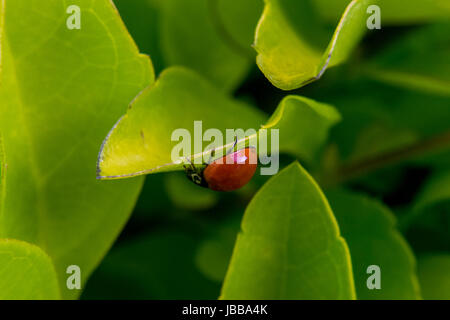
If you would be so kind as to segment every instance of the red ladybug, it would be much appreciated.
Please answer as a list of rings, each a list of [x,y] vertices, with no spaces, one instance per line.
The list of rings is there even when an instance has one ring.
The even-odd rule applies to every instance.
[[[216,160],[199,170],[192,164],[185,168],[188,178],[198,185],[209,188],[216,191],[232,191],[240,188],[249,182],[255,173],[257,166],[257,154],[255,148],[251,147],[247,147],[226,155],[223,157]]]

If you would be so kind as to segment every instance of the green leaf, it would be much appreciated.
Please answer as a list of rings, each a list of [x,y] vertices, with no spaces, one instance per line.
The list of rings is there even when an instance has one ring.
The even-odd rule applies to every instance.
[[[448,0],[408,0],[406,4],[404,0],[378,0],[376,4],[380,7],[381,23],[381,27],[385,26],[411,24],[425,23],[438,20],[444,20],[450,17],[450,5]],[[341,12],[349,2],[349,0],[314,0],[317,10],[325,19],[333,21],[338,17],[338,12]]]
[[[427,300],[450,300],[450,255],[446,253],[436,253],[419,257],[418,261],[419,273],[419,278],[423,296]]]
[[[326,199],[317,184],[298,163],[295,162],[267,182],[251,201],[246,210],[230,264],[222,290],[221,299],[351,299],[355,298],[350,255],[344,239],[340,236],[338,226]]]
[[[375,1],[365,0],[352,0],[345,10],[328,45],[326,43],[314,44],[311,39],[322,38],[312,33],[323,33],[320,28],[310,17],[313,13],[311,6],[308,2],[292,0],[287,1],[275,0],[265,0],[265,8],[257,28],[255,38],[255,48],[258,54],[257,59],[258,66],[272,84],[281,89],[286,90],[296,89],[320,78],[327,68],[337,65],[345,61],[353,49],[367,30],[366,23],[366,8]]]
[[[430,179],[426,183],[417,198],[414,206],[416,211],[422,211],[433,206],[439,205],[445,202],[450,202],[450,171],[449,170],[445,171],[439,171],[432,175]]]
[[[39,245],[52,258],[60,281],[62,296],[66,298],[75,298],[80,290],[67,290],[65,283],[67,266],[75,264],[81,267],[83,283],[106,252],[126,221],[133,207],[143,180],[138,179],[121,182],[97,182],[95,164],[100,144],[106,133],[136,94],[153,81],[153,72],[149,58],[140,55],[111,2],[107,0],[96,1],[80,0],[70,2],[81,8],[81,29],[69,30],[66,25],[68,4],[58,0],[47,1],[7,0],[1,14],[5,21],[1,36],[1,47],[0,127],[4,149],[4,165],[7,169],[3,182],[2,205],[0,215],[0,237],[18,239]]]
[[[273,114],[264,126],[261,127],[264,129],[280,129],[280,151],[293,154],[302,159],[308,161],[312,161],[326,141],[328,137],[329,130],[342,119],[340,114],[333,106],[318,102],[311,99],[299,96],[289,95],[282,100]]]
[[[399,129],[393,126],[389,126],[374,124],[367,127],[359,133],[351,156],[349,160],[352,161],[356,161],[375,156],[384,153],[398,149],[405,146],[410,145],[418,140],[416,135],[413,131]]]
[[[437,170],[425,183],[413,202],[402,216],[400,221],[402,228],[406,231],[411,243],[413,244],[417,251],[425,252],[434,251],[446,251],[450,250],[450,172],[447,168],[446,170]]]
[[[208,0],[212,5],[211,11],[214,18],[215,18],[216,28],[223,40],[236,51],[240,51],[242,55],[248,56],[252,61],[256,55],[251,46],[254,40],[255,29],[259,18],[263,10],[264,3],[260,0],[233,1],[225,0]],[[221,26],[218,24],[220,23],[224,24]],[[214,8],[214,1],[216,3]]]
[[[116,178],[127,177],[141,174],[168,171],[183,170],[183,164],[172,162],[171,156],[172,148],[177,145],[179,141],[171,141],[172,134],[176,129],[183,128],[188,130],[191,134],[192,141],[202,138],[202,131],[199,137],[195,137],[194,121],[201,120],[203,131],[212,128],[216,128],[224,132],[226,128],[241,128],[245,130],[249,128],[259,128],[265,117],[261,112],[244,103],[233,100],[194,72],[181,67],[172,67],[162,72],[156,83],[145,90],[135,99],[128,111],[113,128],[106,138],[99,157],[99,177],[104,178]],[[199,152],[204,151],[202,146]]]
[[[168,65],[182,65],[197,71],[217,86],[227,91],[231,91],[241,82],[248,72],[254,57],[251,51],[251,38],[247,36],[249,32],[253,33],[259,13],[259,5],[255,5],[256,1],[192,0],[188,1],[182,0],[165,0],[160,3],[162,11],[160,37],[164,54]],[[242,45],[243,39],[249,39],[246,45]],[[238,33],[243,34],[236,37]],[[234,25],[237,20],[238,24]],[[228,27],[233,24],[232,28]]]
[[[60,294],[58,286],[57,274],[50,258],[43,250],[36,246],[22,241],[9,239],[0,239],[0,300],[47,300],[60,299]]]
[[[3,139],[0,130],[0,213],[1,215],[4,211],[4,200],[6,196],[5,191],[6,185],[5,181],[7,164],[5,160],[4,148],[3,143]],[[1,3],[0,5],[0,10],[1,8]],[[1,227],[0,225],[0,229],[1,231]]]
[[[155,84],[147,89],[138,96],[127,113],[114,127],[105,140],[99,158],[99,179],[115,179],[150,173],[183,170],[183,159],[172,161],[171,156],[172,148],[179,142],[170,140],[174,129],[186,128],[195,138],[194,121],[202,119],[202,129],[217,128],[225,135],[225,129],[259,129],[265,118],[261,112],[243,103],[231,99],[219,91],[194,72],[180,67],[173,67],[164,71]],[[340,114],[332,107],[310,99],[297,96],[288,96],[282,100],[278,107],[263,129],[277,129],[281,132],[278,150],[271,151],[289,152],[308,160],[312,160],[325,141],[330,127],[340,120]],[[203,151],[203,146],[194,154],[194,159],[201,157],[208,159],[209,151]],[[251,135],[239,141],[238,146],[243,145],[255,135]],[[267,151],[264,146],[260,146],[259,152]],[[216,147],[219,151],[229,146]]]
[[[351,254],[357,297],[359,299],[419,299],[420,297],[418,281],[415,268],[415,259],[411,250],[407,243],[395,226],[395,218],[388,208],[380,203],[365,196],[346,191],[340,190],[327,193],[328,199],[337,219],[343,236],[346,240]],[[367,288],[367,280],[372,273],[366,271],[370,265],[376,265],[380,268],[381,290]]]
[[[222,282],[226,273],[228,264],[231,254],[233,247],[233,243],[234,242],[230,241],[230,247],[225,240],[209,239],[200,245],[196,257],[196,263],[199,269],[207,278],[220,283]]]
[[[435,224],[436,226],[445,224],[444,229],[449,228],[450,219],[447,223],[444,223],[447,219],[438,216],[450,216],[450,170],[438,170],[427,180],[417,196],[409,212],[403,218],[402,222],[407,226],[413,223],[418,223],[418,219],[423,219],[420,223],[423,227],[430,224]]]
[[[179,208],[190,210],[205,210],[214,206],[219,200],[217,193],[212,190],[204,188],[200,188],[187,179],[184,174],[177,173],[173,173],[165,176],[165,185],[167,193],[173,204]]]
[[[447,61],[450,51],[450,46],[448,46],[448,35],[450,31],[450,23],[441,23],[436,25],[427,26],[413,32],[403,39],[396,42],[380,54],[365,68],[364,72],[370,77],[378,81],[384,82],[392,85],[411,89],[417,91],[421,91],[446,97],[450,97],[450,67]]]
[[[116,247],[109,253],[89,281],[81,299],[216,299],[219,293],[220,286],[202,275],[194,264],[194,255],[198,242],[193,236],[183,232],[168,230],[161,230],[147,235],[138,237]]]
[[[339,157],[344,161],[360,158],[373,153],[372,146],[376,142],[376,149],[380,149],[385,148],[386,139],[379,139],[381,136],[398,131],[389,114],[380,107],[381,102],[375,97],[371,95],[368,86],[361,86],[355,87],[352,82],[344,87],[352,87],[353,94],[347,91],[342,92],[342,90],[334,95],[329,95],[329,99],[338,106],[339,111],[342,115],[342,121],[333,128],[330,137],[331,143],[338,145]]]
[[[169,198],[167,193],[165,189],[161,187],[165,182],[165,175],[156,175],[150,179],[146,179],[141,191],[133,213],[134,217],[148,218],[150,216],[158,216],[163,215],[165,216],[167,211],[171,212],[173,208],[173,204]]]
[[[239,231],[240,221],[243,214],[239,211],[237,216],[234,212],[227,212],[227,217],[225,221],[221,221],[216,225],[211,226],[209,231],[211,235],[205,238],[199,245],[195,257],[195,262],[200,271],[208,278],[219,283],[223,282],[230,260],[238,231]]]

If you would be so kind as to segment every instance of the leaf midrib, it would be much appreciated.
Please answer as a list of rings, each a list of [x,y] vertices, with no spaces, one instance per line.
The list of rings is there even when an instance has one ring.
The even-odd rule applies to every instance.
[[[27,158],[30,165],[30,171],[32,176],[32,180],[34,184],[34,193],[36,198],[36,202],[37,223],[40,227],[36,228],[37,231],[37,242],[44,247],[46,246],[44,234],[42,227],[42,222],[45,217],[45,208],[41,193],[36,191],[42,190],[44,184],[40,180],[41,171],[36,164],[37,162],[36,152],[34,146],[34,142],[29,128],[29,124],[24,112],[25,109],[22,95],[22,91],[17,80],[17,67],[13,57],[9,46],[7,46],[8,56],[10,57],[9,66],[11,70],[11,83],[14,88],[16,88],[18,94],[16,95],[18,103],[17,106],[18,116],[19,120],[22,124],[24,135],[28,141],[30,157]],[[6,35],[5,40],[8,41],[8,35]],[[6,186],[4,186],[5,190]]]

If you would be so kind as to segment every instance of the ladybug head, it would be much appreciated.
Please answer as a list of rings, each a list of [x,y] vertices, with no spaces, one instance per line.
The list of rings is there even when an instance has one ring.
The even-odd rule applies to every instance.
[[[195,183],[197,185],[204,187],[208,187],[206,181],[203,176],[203,172],[204,168],[198,168],[194,166],[195,165],[191,163],[187,165],[184,165],[185,172],[188,179]]]

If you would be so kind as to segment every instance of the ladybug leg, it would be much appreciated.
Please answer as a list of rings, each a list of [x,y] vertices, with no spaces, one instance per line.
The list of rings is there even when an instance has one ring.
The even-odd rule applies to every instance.
[[[226,152],[226,155],[230,154],[234,149],[236,146],[238,140],[236,135],[235,134],[235,138],[233,146]]]
[[[192,171],[196,171],[196,168],[192,162],[188,157],[185,157],[185,159],[188,163],[189,161],[189,169]],[[188,170],[188,166],[187,168],[186,164],[183,164],[184,169],[187,170]]]
[[[208,165],[210,164],[212,159],[215,155],[216,148],[213,148],[210,153],[209,160],[203,163],[206,165]],[[228,150],[226,151],[226,155],[230,154],[232,152],[236,145],[238,140],[236,135],[235,134],[235,138],[233,146]]]
[[[204,165],[208,165],[210,164],[212,159],[215,155],[215,152],[216,148],[213,148],[210,153],[208,161],[204,162]]]
[[[186,157],[185,156],[185,160],[190,163],[188,164],[190,165],[183,164],[183,166],[185,170],[185,172],[188,178],[196,184],[201,186],[205,186],[202,184],[204,183],[203,180],[201,173],[199,173],[197,169],[190,159]]]

